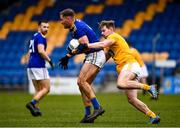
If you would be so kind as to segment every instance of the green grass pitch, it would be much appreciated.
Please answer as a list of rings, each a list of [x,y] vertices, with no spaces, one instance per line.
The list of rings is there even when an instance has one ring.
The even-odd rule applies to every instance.
[[[134,108],[128,103],[124,94],[123,93],[97,94],[99,100],[106,111],[103,116],[99,117],[94,124],[80,124],[79,122],[83,116],[84,112],[83,106],[82,104],[80,95],[49,95],[42,100],[40,104],[43,116],[41,117],[32,117],[29,112],[25,107],[26,103],[31,100],[32,95],[27,94],[29,93],[0,92],[0,127],[4,126],[7,127],[14,127],[12,126],[21,127],[64,127],[62,126],[69,127],[143,127],[173,127],[180,126],[180,95],[160,95],[159,100],[155,101],[149,99],[149,95],[143,96],[139,93],[139,98],[147,104],[154,112],[159,113],[161,117],[161,121],[159,125],[154,125],[148,124],[149,118]]]

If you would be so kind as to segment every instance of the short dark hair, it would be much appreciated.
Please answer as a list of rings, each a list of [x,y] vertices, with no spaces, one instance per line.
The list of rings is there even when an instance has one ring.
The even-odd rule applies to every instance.
[[[38,21],[38,26],[42,25],[40,24],[43,23],[48,23],[48,21],[46,20],[40,20],[42,21]]]
[[[62,17],[66,16],[70,16],[74,17],[75,15],[75,13],[73,9],[67,8],[68,9],[64,9],[64,10],[60,12],[60,15],[64,16]]]
[[[105,20],[101,21],[101,23],[99,24],[99,28],[103,28],[101,27],[106,26],[108,28],[112,27],[115,28],[115,24],[114,20]]]

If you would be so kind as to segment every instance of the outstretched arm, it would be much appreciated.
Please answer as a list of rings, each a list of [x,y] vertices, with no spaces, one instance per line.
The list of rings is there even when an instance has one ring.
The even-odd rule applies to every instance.
[[[88,44],[88,48],[105,48],[112,45],[114,42],[113,40],[107,39],[105,40],[100,42],[96,42],[91,44]]]

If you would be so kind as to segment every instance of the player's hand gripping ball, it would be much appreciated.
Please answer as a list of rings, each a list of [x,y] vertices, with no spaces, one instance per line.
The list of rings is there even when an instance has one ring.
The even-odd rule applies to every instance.
[[[79,41],[76,39],[72,39],[69,43],[67,49],[70,53],[71,53],[76,50],[77,50],[77,48],[79,45]]]

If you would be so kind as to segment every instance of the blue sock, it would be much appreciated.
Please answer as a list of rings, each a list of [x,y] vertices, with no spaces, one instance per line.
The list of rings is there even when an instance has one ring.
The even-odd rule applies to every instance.
[[[38,101],[34,99],[30,102],[34,105],[35,105],[39,102]]]
[[[91,99],[91,101],[93,105],[94,109],[99,109],[100,105],[97,99],[96,98],[92,98],[94,99]]]
[[[87,106],[86,108],[85,106],[85,115],[88,116],[91,114],[91,106]]]

